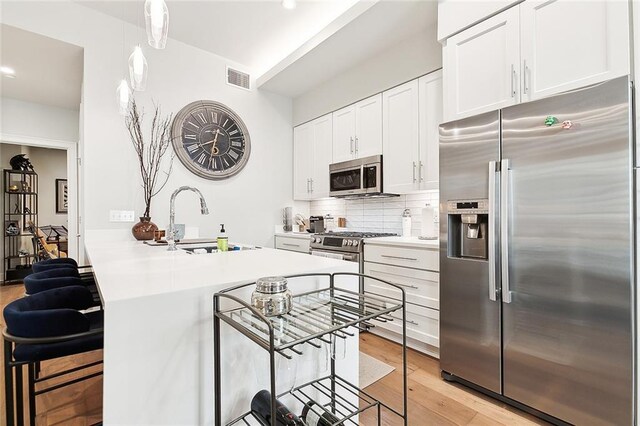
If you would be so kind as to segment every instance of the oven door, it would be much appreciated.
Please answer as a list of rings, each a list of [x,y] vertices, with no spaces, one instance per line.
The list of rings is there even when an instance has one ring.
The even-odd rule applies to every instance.
[[[330,195],[335,197],[365,194],[367,191],[363,183],[364,177],[362,165],[353,165],[355,166],[338,169],[330,168]]]
[[[343,260],[351,262],[359,262],[360,257],[359,253],[346,253],[334,251],[326,250],[315,249],[311,249],[311,255],[330,258],[335,259]]]

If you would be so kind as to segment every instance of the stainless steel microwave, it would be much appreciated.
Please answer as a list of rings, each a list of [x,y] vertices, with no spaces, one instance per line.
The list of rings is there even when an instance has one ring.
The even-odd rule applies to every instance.
[[[377,155],[364,158],[331,164],[330,167],[330,196],[337,197],[379,196],[383,194],[382,180],[382,155]]]

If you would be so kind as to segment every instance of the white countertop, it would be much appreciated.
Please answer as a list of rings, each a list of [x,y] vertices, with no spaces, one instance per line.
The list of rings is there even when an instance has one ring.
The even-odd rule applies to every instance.
[[[364,240],[365,245],[399,246],[423,249],[439,249],[439,240],[422,240],[417,237],[411,237],[392,236],[388,237],[368,238]]]
[[[236,284],[250,282],[264,276],[275,275],[290,275],[343,267],[349,262],[262,247],[255,250],[246,250],[207,254],[189,254],[183,250],[168,252],[166,246],[150,246],[129,237],[114,240],[104,236],[104,231],[89,231],[86,236],[85,247],[97,278],[102,299],[105,304],[116,300],[131,299],[213,286],[222,289]]]

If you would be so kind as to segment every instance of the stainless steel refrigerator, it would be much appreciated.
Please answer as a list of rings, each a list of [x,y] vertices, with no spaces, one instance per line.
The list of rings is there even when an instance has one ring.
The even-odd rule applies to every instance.
[[[629,425],[635,422],[634,341],[634,183],[631,86],[628,76],[567,93],[444,124],[440,128],[440,293],[440,361],[443,378],[471,386],[556,422]]]

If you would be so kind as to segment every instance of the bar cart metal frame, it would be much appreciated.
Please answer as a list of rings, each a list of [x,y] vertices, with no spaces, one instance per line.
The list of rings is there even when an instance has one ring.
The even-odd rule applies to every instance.
[[[214,294],[213,300],[214,316],[214,359],[215,425],[222,426],[221,409],[222,388],[221,377],[221,322],[225,323],[244,335],[269,353],[271,408],[271,426],[276,426],[276,399],[289,394],[305,405],[310,398],[307,391],[323,394],[331,402],[323,403],[313,400],[317,415],[328,413],[340,419],[331,425],[357,425],[353,418],[368,409],[377,408],[377,425],[381,426],[381,407],[404,419],[404,425],[408,426],[408,396],[406,338],[406,298],[404,289],[400,286],[378,278],[362,274],[346,273],[320,273],[292,275],[286,279],[309,277],[326,277],[330,286],[294,295],[292,312],[278,317],[266,317],[244,300],[230,293],[252,286],[256,283],[238,285]],[[295,387],[289,391],[276,395],[276,355],[290,359],[303,353],[295,347],[307,344],[316,349],[322,346],[313,341],[331,343],[324,336],[332,335],[341,339],[357,335],[347,330],[365,331],[376,326],[370,321],[388,322],[401,319],[390,315],[394,311],[402,311],[402,346],[403,408],[402,413],[381,401],[336,374],[336,360],[331,356],[330,374]],[[358,292],[336,286],[335,277],[358,277],[359,281],[374,280],[400,292],[400,298],[365,291],[366,285]],[[251,425],[247,419],[253,418],[260,424],[264,424],[264,420],[258,419],[249,411],[225,425]],[[274,325],[274,319],[288,319],[286,329],[278,331]],[[344,397],[344,393],[356,396],[358,400],[357,405]],[[230,302],[234,308],[221,309],[222,300]],[[277,332],[281,340],[275,341]]]

